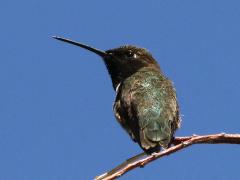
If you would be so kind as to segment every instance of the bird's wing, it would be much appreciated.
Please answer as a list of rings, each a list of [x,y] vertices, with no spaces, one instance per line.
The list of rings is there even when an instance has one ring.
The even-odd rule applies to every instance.
[[[139,142],[139,138],[138,133],[139,128],[138,123],[136,118],[133,118],[133,114],[132,113],[129,95],[130,95],[129,91],[132,88],[124,86],[123,84],[119,84],[116,90],[117,95],[113,106],[113,110],[116,118],[120,124],[123,128],[129,135],[134,142]]]

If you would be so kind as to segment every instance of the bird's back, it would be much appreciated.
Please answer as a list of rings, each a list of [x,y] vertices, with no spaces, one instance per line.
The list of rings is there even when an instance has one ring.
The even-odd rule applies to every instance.
[[[175,131],[179,125],[179,114],[178,107],[175,90],[172,84],[172,82],[162,75],[158,70],[150,69],[146,68],[139,71],[125,80],[120,86],[118,92],[114,108],[115,112],[117,118],[120,123],[127,131],[134,141],[138,142],[142,149],[149,153],[161,147],[167,148],[171,142],[173,135]]]

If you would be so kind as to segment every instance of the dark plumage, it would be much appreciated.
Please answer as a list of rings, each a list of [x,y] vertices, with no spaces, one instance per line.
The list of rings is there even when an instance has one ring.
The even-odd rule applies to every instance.
[[[59,40],[73,44],[89,50],[101,56],[102,57],[110,75],[112,80],[113,87],[116,92],[116,97],[114,105],[114,110],[115,116],[118,121],[131,137],[133,141],[137,142],[144,151],[149,154],[153,152],[159,151],[161,147],[166,148],[170,146],[174,134],[176,130],[180,125],[179,109],[178,107],[175,90],[171,81],[163,75],[158,64],[149,52],[145,49],[132,46],[123,46],[118,48],[105,51],[101,51],[91,47],[66,39],[58,37],[53,37]]]

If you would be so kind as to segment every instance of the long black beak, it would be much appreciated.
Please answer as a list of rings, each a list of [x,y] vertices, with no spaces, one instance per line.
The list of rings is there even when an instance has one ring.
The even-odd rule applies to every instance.
[[[109,55],[104,51],[100,50],[99,50],[90,46],[74,41],[70,40],[71,39],[66,39],[61,37],[55,36],[53,36],[53,38],[61,41],[75,45],[88,50],[95,53],[96,54],[102,57],[103,58],[105,58],[107,56]]]

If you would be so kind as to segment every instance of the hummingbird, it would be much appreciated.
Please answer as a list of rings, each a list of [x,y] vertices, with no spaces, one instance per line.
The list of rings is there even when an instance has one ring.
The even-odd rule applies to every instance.
[[[163,73],[158,63],[148,51],[144,48],[137,47],[132,45],[126,45],[116,48],[104,51],[92,47],[72,40],[56,36],[53,36],[55,39],[78,46],[94,53],[101,57],[105,64],[112,81],[113,88],[116,93],[115,101],[113,106],[113,110],[116,118],[119,123],[126,131],[134,142],[138,143],[145,153],[151,154],[170,147],[173,140],[175,131],[180,127],[180,121],[179,108],[175,89],[171,80],[168,79]]]

